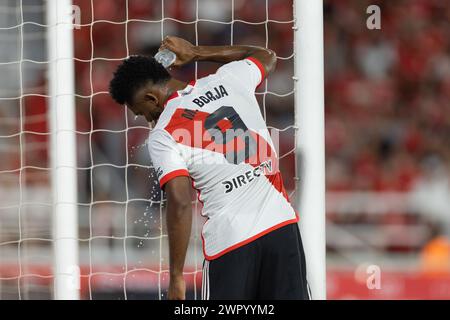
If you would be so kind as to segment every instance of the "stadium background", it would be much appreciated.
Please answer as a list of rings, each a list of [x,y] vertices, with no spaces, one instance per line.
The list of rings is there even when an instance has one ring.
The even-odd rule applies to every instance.
[[[324,0],[327,211],[327,275],[328,299],[403,298],[450,298],[450,71],[450,3],[437,0],[373,1],[347,0]],[[128,0],[128,13],[124,1],[74,0],[81,10],[81,28],[75,30],[77,141],[79,192],[80,253],[82,298],[157,298],[167,283],[167,274],[159,272],[167,261],[167,253],[160,249],[164,227],[164,213],[159,209],[160,192],[150,170],[145,141],[148,132],[142,119],[129,116],[126,131],[125,110],[114,104],[106,92],[113,69],[126,54],[156,53],[161,37],[162,1]],[[17,1],[5,0],[0,5],[0,151],[0,299],[13,299],[20,298],[50,298],[52,293],[51,206],[48,143],[47,104],[46,93],[46,28],[35,24],[23,24],[23,59],[20,64],[20,33],[21,15]],[[275,0],[259,1],[234,0],[234,18],[249,22],[272,21],[255,25],[238,22],[233,23],[233,40],[235,44],[267,45],[279,55],[277,70],[259,92],[258,97],[268,125],[282,130],[280,153],[287,155],[280,161],[286,189],[294,188],[293,123],[293,60],[292,1]],[[230,44],[231,24],[206,22],[182,23],[167,19],[163,21],[164,35],[173,34],[203,45]],[[165,0],[164,17],[190,22],[198,18],[226,22],[231,20],[231,1],[198,1],[198,17],[195,1]],[[197,249],[198,231],[193,229],[193,241],[189,252],[187,281],[190,290],[200,283],[201,250]],[[40,0],[22,0],[23,20],[45,24],[44,3]],[[378,3],[382,13],[381,30],[367,30],[366,25],[366,7]],[[368,265],[378,266],[381,271],[381,288],[370,289],[366,286]],[[190,66],[173,74],[187,81],[195,77],[195,66]],[[201,63],[198,68],[199,77],[215,71],[217,64]],[[20,143],[20,98],[22,94],[23,130]],[[24,193],[19,211],[20,185]],[[151,198],[154,202],[130,200]]]

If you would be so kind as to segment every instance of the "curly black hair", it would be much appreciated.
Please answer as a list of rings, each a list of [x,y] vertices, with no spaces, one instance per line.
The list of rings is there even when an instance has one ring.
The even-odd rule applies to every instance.
[[[150,81],[156,84],[164,82],[170,79],[171,77],[167,70],[151,56],[147,56],[135,55],[136,56],[131,56],[123,61],[123,63],[118,66],[109,85],[109,93],[116,102],[120,104],[130,103],[134,92],[139,89]]]

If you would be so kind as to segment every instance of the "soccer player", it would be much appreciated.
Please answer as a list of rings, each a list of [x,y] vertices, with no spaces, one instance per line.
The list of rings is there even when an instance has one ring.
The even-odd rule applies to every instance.
[[[276,55],[272,50],[251,46],[195,46],[180,38],[170,36],[163,40],[160,49],[169,49],[178,56],[172,66],[177,67],[196,61],[212,61],[224,64],[215,73],[187,84],[172,77],[165,68],[152,57],[131,56],[118,67],[110,84],[110,95],[120,104],[125,104],[137,115],[143,115],[150,122],[157,122],[149,136],[148,148],[161,187],[167,195],[167,223],[170,255],[170,282],[168,292],[168,299],[185,299],[185,284],[183,273],[186,253],[190,236],[192,219],[191,186],[197,190],[198,198],[203,205],[202,213],[207,219],[202,231],[203,250],[205,258],[203,268],[202,299],[308,299],[304,252],[297,222],[299,218],[290,203],[283,185],[276,152],[254,94],[256,87],[275,69]]]

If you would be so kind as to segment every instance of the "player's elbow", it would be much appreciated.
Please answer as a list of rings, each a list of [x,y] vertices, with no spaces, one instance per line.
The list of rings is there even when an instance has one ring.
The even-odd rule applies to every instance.
[[[268,55],[269,55],[269,59],[274,63],[276,63],[277,56],[275,52],[276,51],[270,50],[272,49],[267,49]]]
[[[252,55],[252,56],[260,62],[264,68],[265,74],[267,75],[274,71],[276,66],[277,61],[277,57],[276,53],[272,50],[267,48],[258,47]]]
[[[275,52],[276,51],[270,50],[272,49],[267,49],[268,53],[268,58],[267,69],[267,73],[270,73],[274,71],[276,67],[277,60],[277,56]]]

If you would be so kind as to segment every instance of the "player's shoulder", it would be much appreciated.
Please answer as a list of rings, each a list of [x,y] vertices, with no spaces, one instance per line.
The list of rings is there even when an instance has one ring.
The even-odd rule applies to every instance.
[[[164,136],[164,130],[155,126],[152,130],[150,130],[147,141],[148,146],[149,145],[153,144],[157,141],[163,136]]]
[[[244,88],[249,91],[253,93],[255,88],[261,83],[264,78],[264,70],[262,64],[256,59],[252,57],[248,57],[244,59],[231,62],[224,65],[217,70],[216,74],[224,80],[229,82],[234,88],[240,89]]]
[[[245,72],[245,71],[248,67],[252,67],[255,63],[254,59],[250,58],[246,58],[241,60],[236,60],[223,65],[217,70],[216,74],[220,75],[233,74],[241,72]]]
[[[150,132],[148,137],[147,144],[149,148],[153,147],[157,145],[166,144],[171,144],[173,139],[172,140],[172,136],[163,128],[160,128],[154,127]]]

